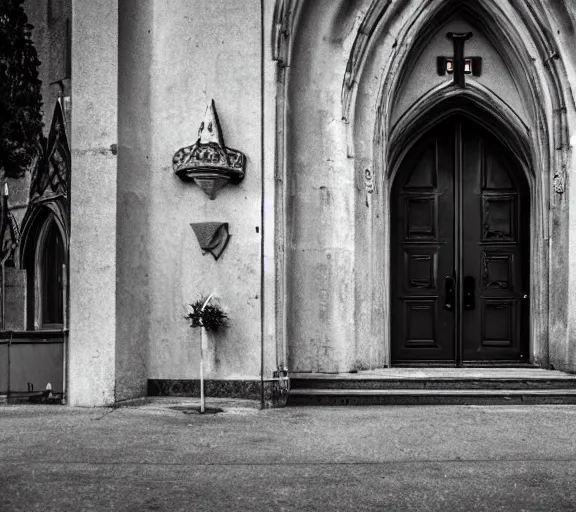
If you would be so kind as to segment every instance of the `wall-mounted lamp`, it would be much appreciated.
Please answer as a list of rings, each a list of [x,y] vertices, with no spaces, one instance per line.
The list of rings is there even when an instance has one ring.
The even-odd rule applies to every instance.
[[[176,174],[184,181],[194,181],[211,199],[215,198],[217,192],[228,183],[237,184],[243,180],[245,173],[245,156],[242,152],[225,146],[215,105],[213,99],[206,110],[204,120],[200,126],[198,140],[193,145],[182,148],[176,152],[173,158],[173,168]]]

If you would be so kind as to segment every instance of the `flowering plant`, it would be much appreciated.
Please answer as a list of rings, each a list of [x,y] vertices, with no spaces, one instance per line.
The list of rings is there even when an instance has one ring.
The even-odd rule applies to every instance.
[[[219,327],[224,327],[228,326],[228,317],[219,306],[207,303],[207,298],[202,298],[189,305],[189,312],[184,318],[189,321],[191,328],[204,327],[208,331],[217,331]]]

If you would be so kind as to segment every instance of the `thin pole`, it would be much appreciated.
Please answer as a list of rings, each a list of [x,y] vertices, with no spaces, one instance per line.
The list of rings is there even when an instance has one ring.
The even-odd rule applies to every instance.
[[[200,411],[202,414],[205,413],[205,404],[204,381],[204,346],[205,342],[206,332],[205,328],[202,325],[201,330],[201,334],[200,357],[200,396],[201,400]]]
[[[9,250],[7,254],[2,254],[1,269],[1,323],[1,329],[4,333],[6,329],[5,320],[5,311],[6,307],[5,294],[5,262],[9,253]],[[8,194],[9,196],[8,184],[4,181],[2,203],[2,223],[0,235],[2,239],[0,242],[3,243],[4,234],[8,224]],[[12,334],[11,332],[7,350],[8,362],[8,383],[7,396],[10,397],[11,361],[10,352],[12,340]]]
[[[264,51],[265,46],[264,36],[265,32],[264,27],[264,0],[261,0],[260,5],[261,32],[260,51],[261,81],[260,79],[261,119],[261,140],[260,144],[261,172],[261,201],[260,205],[261,209],[260,213],[261,223],[260,248],[260,340],[261,344],[260,365],[260,406],[263,410],[265,405],[264,396],[265,336],[265,313],[265,277],[265,203],[266,199],[265,194],[266,189],[265,170],[265,150],[264,146],[265,128],[265,66],[264,60],[265,56]]]
[[[3,244],[5,233],[9,223],[9,210],[8,203],[9,191],[7,182],[4,182],[2,204],[2,223],[0,235],[2,239],[0,242]],[[6,304],[5,297],[5,263],[11,250],[10,248],[6,254],[2,254],[1,279],[2,281],[1,286],[2,298],[1,302],[2,308],[2,312],[1,323],[2,331],[6,331],[5,318],[5,308]]]
[[[63,350],[63,378],[62,395],[63,401],[67,400],[67,373],[68,365],[67,361],[68,357],[67,336],[67,324],[68,320],[67,315],[67,268],[66,264],[62,264],[62,299],[63,317],[62,328]]]
[[[7,388],[7,397],[9,401],[10,399],[11,391],[11,348],[13,335],[13,331],[10,331],[10,336],[8,341],[7,350],[7,357],[8,361],[7,372],[8,381]]]
[[[206,333],[205,326],[201,326],[201,334],[200,357],[200,395],[201,401],[200,412],[205,414],[205,404],[204,381],[204,349],[205,343],[207,346]],[[202,312],[206,306],[210,301],[215,293],[213,291],[206,300],[201,309]]]
[[[2,312],[1,323],[2,331],[5,331],[5,307],[6,303],[5,298],[5,259],[2,260],[1,269],[1,287],[2,298],[1,302]]]

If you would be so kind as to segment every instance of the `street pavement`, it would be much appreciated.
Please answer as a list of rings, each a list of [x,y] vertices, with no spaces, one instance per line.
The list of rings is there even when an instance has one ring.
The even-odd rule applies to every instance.
[[[198,401],[183,399],[154,399],[144,405],[112,409],[89,409],[39,405],[0,406],[0,512],[25,511],[59,512],[94,511],[381,511],[576,511],[576,406],[439,406],[297,407],[259,411],[255,402],[209,399],[209,404],[223,408],[220,414],[198,415],[171,407],[185,407]]]

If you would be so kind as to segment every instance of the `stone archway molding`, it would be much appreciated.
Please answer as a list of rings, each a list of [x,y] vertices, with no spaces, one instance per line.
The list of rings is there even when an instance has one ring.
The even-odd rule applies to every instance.
[[[414,103],[391,128],[389,138],[388,167],[387,165],[388,177],[393,180],[397,165],[415,142],[434,125],[456,112],[460,112],[495,134],[514,155],[524,170],[529,180],[534,179],[530,139],[530,130],[517,113],[501,98],[492,91],[476,82],[468,83],[467,89],[454,88],[451,83],[446,83],[431,90]]]
[[[405,2],[373,1],[353,45],[342,87],[342,116],[347,125],[352,146],[347,151],[355,157],[356,174],[370,168],[375,179],[370,225],[373,254],[383,253],[382,267],[373,266],[372,273],[383,281],[380,297],[376,297],[377,308],[381,309],[384,324],[377,331],[382,333],[388,365],[390,349],[389,328],[386,324],[390,309],[389,291],[389,196],[394,162],[402,148],[401,135],[426,114],[427,123],[434,123],[434,107],[451,101],[454,109],[464,101],[491,115],[494,122],[493,131],[505,132],[510,148],[522,164],[531,185],[531,304],[532,312],[531,341],[532,362],[546,366],[549,361],[550,325],[565,321],[556,317],[554,301],[562,300],[561,285],[552,284],[549,269],[562,266],[563,255],[550,249],[551,225],[562,225],[564,230],[556,233],[558,247],[562,247],[568,221],[568,208],[562,195],[566,185],[566,171],[569,155],[569,109],[574,114],[574,101],[560,49],[551,35],[554,31],[542,0],[506,3],[491,0],[463,3],[453,0],[414,0]],[[430,91],[420,98],[396,124],[392,126],[393,113],[413,55],[429,41],[438,28],[456,14],[483,28],[484,33],[506,62],[528,114],[527,124],[521,122],[504,100],[472,80],[464,91],[456,91],[449,85]],[[377,93],[372,79],[378,69],[380,80]],[[369,137],[372,141],[371,147],[365,142]],[[552,208],[555,218],[550,218]]]
[[[388,135],[392,128],[389,124],[398,90],[405,76],[408,58],[415,49],[424,45],[441,24],[457,13],[469,18],[482,27],[489,40],[503,55],[519,88],[522,97],[529,110],[534,156],[535,173],[552,171],[555,192],[563,193],[565,188],[566,169],[569,147],[569,133],[567,105],[574,107],[574,99],[562,57],[562,50],[552,36],[554,32],[543,1],[510,2],[507,6],[496,0],[480,0],[464,3],[454,0],[433,0],[398,2],[387,0],[373,0],[358,30],[349,56],[342,87],[342,118],[354,129],[357,95],[367,59],[380,43],[382,34],[386,32],[393,36],[393,48],[382,70],[380,88],[375,107],[379,109],[374,136],[386,148]]]
[[[351,22],[342,47],[349,50],[340,90],[341,117],[345,130],[346,153],[356,176],[356,208],[361,216],[356,218],[356,267],[363,270],[357,274],[355,308],[356,346],[367,346],[366,352],[378,354],[371,359],[378,367],[390,364],[389,315],[389,196],[395,161],[400,160],[403,140],[419,122],[435,123],[441,115],[437,105],[451,105],[452,112],[468,103],[490,122],[492,131],[505,137],[512,152],[522,164],[531,184],[532,324],[532,362],[544,366],[550,361],[549,339],[566,328],[565,302],[568,296],[568,280],[548,271],[566,264],[563,251],[567,244],[568,205],[564,194],[570,155],[570,128],[576,121],[576,110],[566,68],[571,58],[559,43],[551,3],[544,0],[511,0],[505,3],[495,0],[464,2],[457,0],[373,0],[355,3],[355,20]],[[392,126],[397,99],[410,66],[410,58],[417,53],[440,27],[456,14],[478,26],[505,61],[527,112],[527,120],[523,121],[505,101],[471,78],[464,93],[443,86],[427,92]],[[304,20],[302,0],[277,0],[275,7],[272,31],[272,57],[277,63],[276,100],[276,227],[277,311],[276,326],[279,362],[287,362],[287,318],[290,299],[288,290],[286,254],[289,216],[286,210],[290,173],[287,155],[290,149],[289,101],[296,101],[300,92],[289,88],[294,67],[292,49]],[[306,32],[306,44],[316,44],[310,37],[327,40],[332,34]],[[365,176],[371,177],[364,190],[360,186]]]

